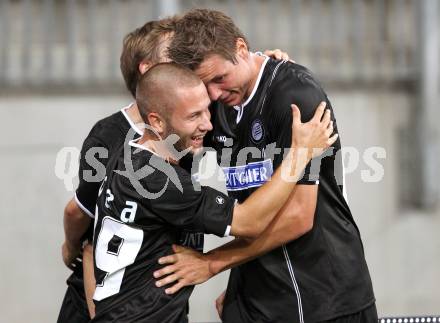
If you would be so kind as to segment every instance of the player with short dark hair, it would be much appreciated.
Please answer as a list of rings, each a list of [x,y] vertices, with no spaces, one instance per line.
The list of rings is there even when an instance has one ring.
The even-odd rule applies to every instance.
[[[318,148],[312,155],[319,154],[336,140],[337,135],[330,137],[333,131],[328,110],[324,116],[324,104],[319,107],[312,121],[306,124],[301,123],[298,108],[294,112],[293,124],[295,128],[285,161],[273,175],[272,180],[255,192],[253,196],[243,203],[238,203],[233,199],[209,187],[194,186],[191,175],[178,165],[181,156],[189,151],[193,152],[202,148],[204,135],[212,129],[209,110],[210,100],[204,84],[192,71],[174,63],[160,63],[151,68],[140,78],[136,92],[136,101],[146,126],[144,133],[140,139],[133,140],[120,149],[119,153],[111,156],[107,166],[106,177],[100,189],[97,205],[94,234],[95,277],[97,284],[95,293],[96,315],[93,322],[187,322],[186,304],[193,287],[189,287],[174,295],[166,295],[163,290],[156,287],[151,273],[158,268],[157,260],[168,253],[172,244],[177,243],[182,229],[214,234],[222,237],[230,234],[243,237],[254,237],[262,232],[290,194],[300,173],[312,156],[311,148]],[[282,179],[282,169],[289,177],[289,181]],[[305,148],[306,156],[301,158],[301,148]]]
[[[66,323],[70,322],[75,323],[88,322],[94,314],[94,307],[91,299],[94,289],[94,282],[88,283],[93,287],[84,289],[84,283],[83,266],[76,260],[84,244],[83,255],[83,265],[94,264],[91,258],[91,248],[93,229],[93,224],[91,220],[94,216],[99,187],[102,181],[108,159],[123,143],[130,129],[134,129],[138,136],[142,135],[142,127],[138,126],[143,123],[135,102],[121,109],[121,110],[97,122],[91,130],[82,145],[79,171],[79,184],[74,197],[67,203],[64,213],[64,225],[66,238],[62,248],[64,263],[74,271],[67,281],[68,287],[59,313],[58,322]],[[172,17],[157,21],[151,21],[130,33],[124,38],[123,49],[121,56],[121,70],[128,89],[134,96],[138,79],[149,67],[162,61],[164,54],[159,54],[165,50],[167,36],[172,29],[178,17]],[[202,245],[197,247],[202,250]]]
[[[171,265],[155,273],[156,277],[172,274],[158,282],[159,287],[177,281],[176,285],[166,289],[170,294],[187,285],[202,282],[220,271],[239,265],[231,271],[222,314],[223,322],[288,322],[353,321],[372,322],[377,319],[374,294],[359,231],[344,197],[342,160],[340,152],[341,144],[339,139],[324,157],[309,165],[289,200],[265,232],[257,239],[249,240],[237,239],[203,257],[186,252],[162,258],[160,263],[171,263]],[[287,61],[277,61],[249,53],[247,42],[230,18],[220,12],[203,9],[195,9],[184,15],[178,23],[169,50],[171,60],[194,69],[207,87],[211,100],[217,101],[211,110],[214,129],[206,144],[215,148],[218,153],[218,162],[225,172],[228,194],[242,202],[252,197],[256,190],[267,179],[252,171],[256,168],[264,169],[269,176],[280,164],[283,157],[277,150],[287,147],[292,134],[290,124],[292,118],[290,107],[292,102],[300,106],[304,121],[311,118],[318,102],[325,101],[328,108],[332,108],[326,94],[309,70],[302,66]],[[250,153],[245,155],[240,153],[245,146]],[[230,39],[228,44],[217,39]]]

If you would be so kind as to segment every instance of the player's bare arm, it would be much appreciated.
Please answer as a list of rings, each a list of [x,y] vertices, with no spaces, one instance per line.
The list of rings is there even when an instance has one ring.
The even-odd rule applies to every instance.
[[[88,215],[83,212],[77,204],[73,197],[67,204],[64,211],[64,224],[65,240],[62,246],[62,255],[63,261],[67,267],[72,268],[73,261],[77,258],[81,251],[81,239],[90,224],[91,219]]]
[[[238,265],[249,261],[293,240],[297,239],[312,229],[316,205],[318,185],[297,185],[286,203],[266,229],[257,239],[248,239],[238,238],[206,254],[206,265],[209,270],[206,274],[214,275]],[[206,280],[210,278],[205,276]],[[196,272],[191,275],[195,276]]]
[[[226,291],[223,291],[220,295],[216,300],[215,303],[216,309],[218,313],[220,319],[222,317],[223,307],[225,297],[226,293]]]
[[[201,284],[221,272],[251,260],[303,235],[312,228],[318,187],[314,185],[297,185],[286,203],[263,233],[256,238],[250,239],[238,238],[207,253],[203,254],[192,249],[176,245],[173,245],[174,254],[159,259],[159,263],[167,266],[155,272],[154,276],[158,279],[158,286],[170,284],[173,277],[179,277],[177,284],[169,288],[168,293],[174,293],[185,286]],[[177,276],[171,276],[174,272]]]
[[[83,262],[82,260],[84,283],[84,288],[87,305],[90,317],[93,319],[95,315],[95,305],[93,301],[93,295],[95,288],[96,283],[94,274],[93,251],[93,246],[88,242],[83,249]]]
[[[297,238],[311,229],[313,222],[313,215],[315,210],[316,202],[317,186],[298,185],[291,194],[288,201],[263,233],[256,239],[237,239],[212,251],[208,254],[204,255],[189,249],[178,246],[173,246],[175,254],[159,259],[160,264],[169,264],[168,266],[155,272],[155,277],[159,278],[165,275],[170,275],[156,282],[159,287],[174,282],[178,276],[178,283],[168,289],[167,292],[174,293],[184,286],[198,284],[202,283],[210,278],[215,274],[256,257],[286,242]],[[314,199],[308,199],[314,197]]]

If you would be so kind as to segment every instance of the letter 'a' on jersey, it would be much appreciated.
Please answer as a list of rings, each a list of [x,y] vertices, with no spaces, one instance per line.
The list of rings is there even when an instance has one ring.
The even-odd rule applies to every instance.
[[[343,177],[339,138],[321,160],[311,160],[298,184],[319,185],[313,229],[303,236],[265,255],[231,270],[223,311],[223,322],[232,323],[276,322],[282,323],[323,321],[362,310],[374,303],[375,299],[359,232],[343,194]],[[269,178],[282,161],[284,148],[290,148],[292,115],[291,104],[296,104],[301,111],[302,122],[312,119],[316,108],[321,101],[327,101],[327,108],[332,108],[327,96],[307,69],[291,62],[266,59],[252,94],[242,106],[230,107],[215,102],[211,108],[213,131],[206,138],[205,146],[214,148],[217,152],[218,162],[225,172],[228,195],[242,202]],[[332,110],[335,132],[337,127]]]
[[[84,141],[82,146],[79,167],[79,184],[75,194],[75,199],[78,206],[89,216],[94,217],[95,208],[99,187],[103,178],[99,178],[98,171],[103,171],[105,177],[105,167],[108,161],[108,156],[112,155],[122,145],[129,130],[134,126],[125,111],[129,106],[123,108],[119,111],[105,118],[100,120],[94,125]],[[71,322],[80,323],[89,321],[89,317],[84,290],[83,272],[81,264],[78,264],[67,280],[68,288],[59,315],[58,322],[62,323]],[[87,240],[92,242],[93,236],[93,222],[81,240]],[[136,137],[142,134],[138,129]]]
[[[94,216],[96,202],[100,185],[105,176],[105,168],[110,156],[114,154],[123,144],[130,130],[134,131],[135,139],[143,134],[140,128],[139,130],[129,118],[125,110],[131,107],[129,106],[97,122],[92,129],[84,141],[81,151],[79,174],[79,184],[75,196],[77,202],[83,211],[93,218]],[[100,165],[104,166],[104,174],[99,174],[96,172],[101,171]]]
[[[130,105],[123,108],[119,111],[105,118],[100,120],[94,125],[84,141],[82,146],[79,167],[79,184],[75,195],[75,199],[79,207],[87,214],[93,218],[95,213],[95,209],[99,188],[103,178],[99,178],[98,171],[103,169],[105,178],[105,168],[110,157],[117,153],[127,137],[133,135],[135,139],[142,135],[142,130],[137,127],[129,117],[126,110],[132,106]],[[62,323],[69,322],[79,323],[89,321],[89,316],[85,297],[82,265],[78,265],[67,280],[68,287],[59,315],[58,322]],[[182,230],[179,239],[179,244],[199,251],[203,251],[204,237],[202,232],[198,232]],[[92,242],[93,236],[93,222],[82,239]],[[71,314],[76,312],[76,316]]]
[[[178,244],[181,237],[181,231],[210,233],[221,237],[229,233],[235,200],[209,187],[194,186],[190,174],[178,165],[170,164],[134,141],[121,147],[119,152],[110,158],[105,179],[101,187],[96,210],[94,235],[95,275],[97,287],[94,296],[97,314],[93,322],[187,322],[187,301],[194,287],[187,287],[173,295],[166,295],[163,288],[156,287],[153,272],[160,268],[158,258],[172,253],[171,244]]]

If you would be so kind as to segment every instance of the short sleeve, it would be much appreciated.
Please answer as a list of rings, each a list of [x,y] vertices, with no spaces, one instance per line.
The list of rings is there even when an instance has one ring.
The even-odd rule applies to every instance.
[[[92,218],[94,217],[96,202],[100,185],[105,175],[105,165],[107,164],[108,156],[108,148],[104,145],[100,139],[90,134],[85,140],[82,147],[80,156],[78,176],[79,176],[79,184],[75,195],[75,199],[79,207]]]
[[[150,192],[158,192],[162,190],[166,187],[163,194],[159,194],[157,198],[147,199],[146,203],[149,203],[152,212],[163,221],[173,226],[183,229],[212,234],[222,237],[228,234],[232,220],[233,210],[235,204],[235,200],[214,189],[207,187],[203,187],[196,189],[193,185],[190,175],[180,167],[170,167],[176,171],[178,180],[170,180],[173,176],[166,175],[159,171],[155,171],[154,176],[148,176],[143,184],[147,186]]]

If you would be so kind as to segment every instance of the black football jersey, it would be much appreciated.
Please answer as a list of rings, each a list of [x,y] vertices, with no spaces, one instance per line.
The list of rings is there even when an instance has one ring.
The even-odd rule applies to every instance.
[[[114,154],[118,147],[122,145],[127,134],[131,128],[136,129],[137,137],[141,135],[141,131],[134,126],[124,110],[130,107],[128,106],[115,113],[98,121],[93,127],[84,141],[81,150],[78,175],[79,179],[79,184],[75,196],[76,203],[85,213],[94,219],[95,208],[99,187],[105,175],[105,169],[108,160],[108,156]],[[84,299],[84,287],[82,265],[78,263],[72,274],[68,277],[67,284],[73,288],[77,297]],[[93,222],[82,239],[92,242],[93,230]]]
[[[97,314],[93,322],[187,322],[187,301],[193,288],[187,287],[173,295],[166,295],[163,288],[156,288],[153,272],[159,268],[158,259],[172,252],[171,245],[179,242],[181,229],[193,232],[203,232],[223,236],[227,235],[230,228],[235,200],[211,188],[194,185],[191,175],[179,166],[170,163],[134,142],[122,147],[117,155],[111,157],[97,203],[94,234],[94,251],[96,286],[94,297]]]
[[[142,130],[137,127],[128,116],[125,110],[131,106],[127,106],[116,113],[97,122],[94,126],[85,140],[81,149],[79,173],[79,184],[75,196],[76,201],[82,210],[87,213],[90,217],[94,218],[95,208],[98,190],[105,175],[106,166],[109,159],[125,142],[135,138],[139,138],[142,134]],[[203,233],[191,232],[183,230],[178,244],[203,252],[204,240]],[[93,230],[92,225],[87,232],[85,238],[92,240]],[[192,164],[185,164],[185,169],[190,173]],[[188,159],[184,157],[184,162]]]
[[[265,255],[231,270],[223,312],[223,322],[239,323],[270,322],[284,323],[322,321],[361,310],[374,302],[374,295],[359,232],[343,194],[343,170],[340,152],[341,144],[339,139],[323,156],[312,161],[307,167],[299,184],[319,185],[313,229],[301,237]],[[242,202],[269,178],[282,161],[284,148],[290,148],[292,115],[291,104],[296,104],[300,109],[303,123],[312,118],[316,108],[321,101],[327,101],[327,108],[333,109],[322,88],[307,69],[291,62],[266,59],[253,93],[240,107],[231,107],[216,103],[211,106],[213,130],[205,145],[213,147],[218,153],[218,162],[224,170],[228,195]],[[334,111],[331,116],[334,122]],[[337,132],[336,121],[334,127]]]
[[[97,122],[93,127],[83,143],[81,150],[79,168],[79,184],[75,196],[77,202],[83,211],[93,218],[95,211],[95,207],[99,188],[105,176],[105,171],[108,159],[123,143],[131,128],[135,131],[134,135],[138,137],[142,135],[142,131],[136,127],[130,119],[125,111],[129,106]]]

